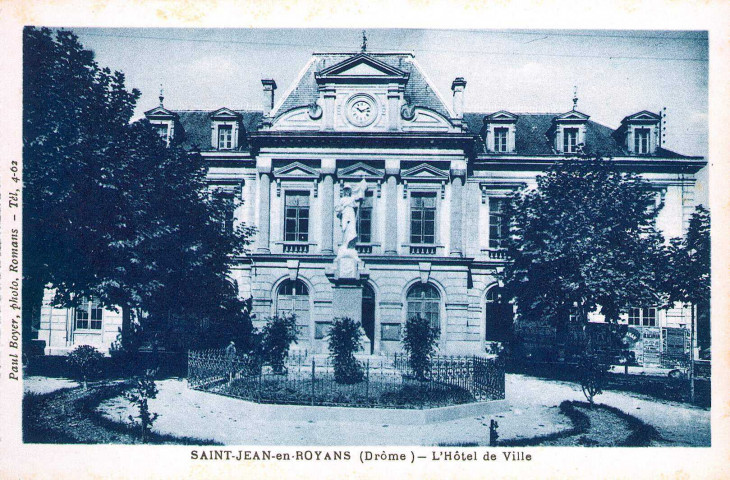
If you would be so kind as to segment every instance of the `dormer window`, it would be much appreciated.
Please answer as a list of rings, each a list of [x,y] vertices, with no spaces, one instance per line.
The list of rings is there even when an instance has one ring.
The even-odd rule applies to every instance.
[[[577,153],[578,137],[579,132],[578,128],[567,128],[563,130],[563,153]]]
[[[589,116],[575,110],[571,110],[554,118],[551,126],[547,133],[548,138],[553,142],[553,147],[556,153],[570,155],[578,153],[580,147],[586,144],[585,143],[587,124]]]
[[[661,116],[647,111],[642,111],[626,117],[622,121],[620,126],[614,133],[614,138],[623,145],[629,154],[640,155],[650,155],[655,153],[658,146]]]
[[[483,133],[485,137],[487,151],[497,153],[513,153],[515,150],[516,129],[517,115],[504,111],[500,111],[484,117],[484,128]]]
[[[650,135],[650,129],[646,128],[639,128],[634,130],[634,149],[635,153],[640,154],[646,154],[650,153],[649,147]]]
[[[233,129],[231,125],[220,125],[218,128],[218,149],[223,150],[228,150],[233,148],[232,133]]]
[[[211,120],[211,144],[212,148],[220,150],[234,150],[238,148],[238,141],[240,126],[241,114],[226,108],[222,108],[210,114]]]
[[[160,106],[146,112],[145,115],[157,133],[168,147],[175,134],[175,129],[178,117],[176,113],[171,112],[160,105]]]
[[[168,141],[169,126],[166,124],[158,124],[154,126],[157,133],[164,142],[167,143]]]
[[[508,137],[509,129],[504,127],[494,128],[494,148],[495,152],[508,152]]]

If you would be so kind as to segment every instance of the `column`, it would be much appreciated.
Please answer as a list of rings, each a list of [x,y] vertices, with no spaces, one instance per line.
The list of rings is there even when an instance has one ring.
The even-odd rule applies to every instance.
[[[270,174],[265,171],[260,171],[259,200],[259,220],[257,237],[258,241],[257,253],[270,253],[269,245],[270,239],[270,185],[271,181]]]
[[[463,186],[464,179],[462,175],[466,173],[461,170],[452,170],[451,187],[450,199],[451,207],[450,230],[450,256],[455,257],[463,257],[462,224],[462,210],[463,204],[462,200]]]
[[[322,188],[322,193],[320,197],[321,207],[322,230],[321,253],[324,255],[334,255],[333,244],[334,199],[334,181],[333,177],[334,171],[334,164],[329,169],[323,162],[322,168],[323,178],[321,186]]]
[[[385,197],[386,203],[386,214],[384,238],[384,255],[397,255],[397,219],[398,211],[397,206],[398,202],[397,193],[397,180],[395,171],[386,168],[386,193]]]

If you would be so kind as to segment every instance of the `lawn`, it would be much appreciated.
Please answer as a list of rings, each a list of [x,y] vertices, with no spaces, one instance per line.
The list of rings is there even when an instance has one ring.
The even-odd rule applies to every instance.
[[[229,383],[222,382],[206,389],[208,392],[231,396],[261,403],[309,405],[333,405],[355,407],[374,407],[424,409],[475,402],[475,397],[467,390],[458,386],[404,379],[398,382],[377,377],[368,381],[364,381],[349,385],[336,383],[331,371],[320,375],[314,380],[307,376],[298,376],[265,375],[261,377],[238,378]]]

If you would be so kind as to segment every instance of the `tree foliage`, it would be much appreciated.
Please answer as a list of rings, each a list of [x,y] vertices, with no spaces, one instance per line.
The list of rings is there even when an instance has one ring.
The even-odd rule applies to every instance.
[[[105,306],[123,310],[123,333],[130,331],[133,311],[144,311],[142,331],[170,341],[180,332],[194,332],[197,336],[184,338],[200,341],[210,328],[226,319],[237,319],[247,333],[251,331],[250,319],[228,272],[233,256],[243,254],[253,229],[241,225],[232,231],[220,227],[239,201],[214,194],[206,181],[206,163],[199,154],[188,153],[177,145],[166,146],[146,119],[130,123],[139,92],[125,89],[123,73],[101,69],[71,32],[29,28],[24,31],[24,295],[28,303],[25,319],[37,317],[45,284],[55,288],[57,305],[72,306],[83,296],[94,295]]]
[[[510,261],[504,272],[505,290],[516,302],[519,319],[548,321],[554,325],[562,325],[573,314],[578,321],[587,322],[588,314],[598,308],[608,321],[615,322],[623,311],[634,305],[656,304],[661,293],[658,278],[662,263],[662,238],[655,228],[656,213],[661,206],[656,204],[656,195],[649,183],[637,175],[619,171],[610,159],[592,158],[577,158],[558,161],[537,179],[537,188],[516,194],[507,209],[510,220],[510,237],[507,242]]]
[[[67,356],[66,361],[71,368],[71,372],[74,377],[82,383],[84,390],[87,390],[88,380],[100,373],[100,365],[104,358],[103,354],[94,347],[89,345],[79,345]]]
[[[264,361],[270,364],[275,373],[281,374],[285,372],[285,363],[288,356],[290,346],[294,343],[297,343],[297,337],[296,316],[293,314],[284,316],[277,315],[270,318],[264,326],[261,333],[261,348]]]
[[[425,380],[430,372],[431,364],[431,360],[436,348],[436,344],[440,334],[439,330],[431,327],[428,321],[419,315],[407,319],[405,326],[403,337],[403,348],[409,356],[409,364],[417,379],[421,380]]]
[[[360,341],[362,336],[361,329],[361,324],[348,317],[343,318],[335,318],[328,334],[328,346],[331,357],[333,361],[335,382],[345,384],[352,384],[357,383],[363,380],[363,371],[361,365],[354,356],[355,352],[361,349]]]
[[[680,302],[691,303],[695,305],[710,301],[711,283],[711,263],[710,212],[702,206],[698,205],[691,217],[686,235],[682,238],[673,238],[667,250],[667,273],[664,277],[664,288],[668,293],[670,302]]]

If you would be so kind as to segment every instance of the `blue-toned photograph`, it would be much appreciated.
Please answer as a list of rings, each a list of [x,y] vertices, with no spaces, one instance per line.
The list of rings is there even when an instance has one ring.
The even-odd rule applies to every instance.
[[[710,212],[708,198],[708,33],[704,31],[535,30],[49,28],[28,26],[23,29],[23,196],[22,277],[23,441],[30,444],[180,444],[184,445],[517,447],[522,446],[625,447],[709,447],[711,442]]]

